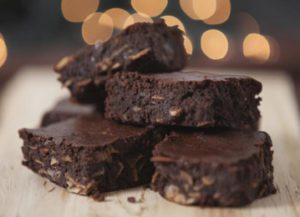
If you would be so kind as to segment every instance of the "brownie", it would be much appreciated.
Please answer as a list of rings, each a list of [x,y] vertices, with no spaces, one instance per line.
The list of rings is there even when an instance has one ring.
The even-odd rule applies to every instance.
[[[152,160],[154,162],[156,170],[152,180],[152,188],[157,191],[165,198],[176,203],[187,205],[212,206],[241,206],[249,203],[256,199],[276,192],[273,183],[272,151],[271,149],[272,143],[270,138],[265,132],[248,131],[214,130],[203,132],[175,132],[166,138],[155,147]]]
[[[67,99],[61,99],[54,107],[54,108],[45,113],[42,118],[41,125],[42,126],[47,126],[51,124],[66,120],[70,118],[88,115],[96,114],[97,110],[95,106],[87,104],[83,105],[84,104],[78,104],[74,103]]]
[[[149,72],[174,71],[179,70],[185,67],[187,60],[187,55],[183,43],[183,33],[176,26],[172,27],[167,26],[164,21],[159,19],[152,23],[137,23],[127,28],[103,44],[98,43],[93,46],[88,46],[73,56],[64,57],[55,67],[55,71],[60,75],[59,80],[70,89],[73,98],[82,103],[98,103],[104,101],[105,94],[104,87],[105,81],[113,74],[117,71],[135,71],[148,73]]]
[[[151,154],[154,144],[158,143],[164,136],[162,130],[158,128],[150,127],[143,128],[121,125],[105,119],[100,115],[92,115],[69,119],[40,129],[22,129],[18,132],[24,143],[22,149],[24,156],[23,165],[42,176],[71,192],[83,195],[96,196],[102,193],[136,186],[144,184],[149,184],[153,171],[153,166],[150,160]]]
[[[257,129],[260,114],[258,107],[261,99],[257,95],[262,89],[261,83],[249,77],[242,75],[234,75],[218,73],[205,73],[195,70],[185,70],[187,71],[168,73],[162,73],[147,75],[133,72],[129,73],[117,73],[107,82],[106,86],[107,96],[105,104],[105,113],[106,117],[125,123],[144,125],[152,124],[155,125],[168,125],[194,127],[208,128],[213,127],[220,127],[240,129]]]

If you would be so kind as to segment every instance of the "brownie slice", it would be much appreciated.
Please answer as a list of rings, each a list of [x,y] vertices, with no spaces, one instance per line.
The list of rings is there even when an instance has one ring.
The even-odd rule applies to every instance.
[[[40,129],[23,129],[18,132],[24,143],[22,149],[24,156],[23,164],[33,171],[71,192],[83,195],[97,196],[103,192],[107,192],[136,186],[149,183],[153,172],[153,166],[150,160],[151,154],[154,144],[158,143],[164,136],[161,129],[150,127],[143,128],[121,125],[105,119],[101,116],[93,115],[69,119]]]
[[[165,73],[148,75],[135,73],[118,73],[111,79],[107,82],[106,87],[107,94],[105,112],[106,117],[125,123],[144,125],[152,124],[157,125],[170,125],[207,128],[210,127],[224,127],[240,129],[256,129],[259,121],[260,115],[258,108],[261,99],[257,95],[262,89],[261,83],[247,76],[211,73],[205,73],[194,70],[190,70],[181,72]]]
[[[152,160],[156,168],[156,172],[152,180],[153,189],[157,191],[165,198],[176,203],[187,205],[214,206],[243,206],[259,198],[276,192],[273,183],[272,151],[271,149],[272,143],[270,138],[265,132],[237,131],[222,131],[206,132],[181,132],[174,133],[168,137],[156,146],[154,151]]]
[[[85,105],[81,104],[78,104],[74,103],[67,99],[61,99],[54,107],[54,108],[45,113],[42,118],[41,125],[41,126],[45,126],[65,120],[75,117],[83,116],[88,115],[97,114],[97,110],[95,106],[86,104]]]
[[[187,55],[183,43],[183,39],[182,32],[176,26],[172,27],[168,27],[163,20],[157,20],[153,23],[137,23],[127,28],[103,44],[97,44],[94,46],[88,46],[73,56],[64,57],[55,67],[55,71],[60,75],[59,80],[70,89],[73,98],[83,103],[98,103],[103,101],[105,96],[104,85],[105,81],[116,71],[160,72],[163,71],[172,71],[179,70],[185,67],[187,60]]]

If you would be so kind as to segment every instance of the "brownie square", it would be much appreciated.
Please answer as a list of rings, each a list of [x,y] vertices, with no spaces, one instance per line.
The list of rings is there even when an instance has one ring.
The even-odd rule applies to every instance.
[[[176,132],[167,137],[155,147],[152,160],[155,165],[156,171],[152,181],[152,188],[157,191],[165,198],[173,202],[185,205],[216,206],[241,206],[249,203],[256,199],[276,192],[273,183],[272,149],[271,151],[272,142],[270,138],[265,132],[243,131],[215,131],[197,132]]]
[[[97,109],[94,105],[86,104],[77,104],[73,102],[68,99],[60,99],[62,100],[58,101],[54,108],[45,113],[42,118],[41,125],[42,127],[65,120],[75,117],[97,114]]]
[[[261,83],[247,76],[216,73],[205,73],[195,70],[187,70],[180,72],[166,73],[146,75],[132,72],[130,73],[117,73],[107,82],[106,86],[107,96],[105,104],[105,116],[120,122],[141,125],[164,125],[207,128],[216,127],[220,127],[242,129],[257,129],[260,114],[258,107],[261,99],[257,96],[262,89]]]
[[[73,98],[82,103],[103,103],[105,95],[104,86],[106,80],[117,71],[159,72],[164,71],[172,71],[179,70],[185,67],[187,60],[187,55],[183,43],[183,34],[176,26],[172,27],[167,26],[163,20],[157,20],[153,23],[138,23],[130,26],[103,44],[97,44],[94,46],[88,46],[74,55],[65,57],[54,67],[55,71],[59,73],[59,79],[70,91]]]
[[[23,164],[36,173],[46,178],[71,192],[83,195],[97,196],[103,192],[107,192],[137,186],[144,184],[149,184],[153,171],[153,166],[150,160],[152,150],[154,145],[162,139],[164,135],[162,130],[158,128],[148,127],[143,128],[121,125],[105,119],[100,115],[95,115],[69,119],[40,129],[23,129],[18,132],[24,143],[22,149],[24,156]]]

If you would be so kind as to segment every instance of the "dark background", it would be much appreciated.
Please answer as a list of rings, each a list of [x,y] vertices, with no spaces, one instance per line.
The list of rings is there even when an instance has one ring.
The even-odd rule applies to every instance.
[[[191,61],[191,65],[205,67],[229,67],[282,69],[293,76],[297,89],[299,85],[298,71],[300,71],[300,0],[265,0],[261,1],[245,0],[241,1],[233,0],[231,2],[232,10],[230,18],[225,24],[211,26],[199,21],[194,21],[184,14],[179,5],[178,0],[169,0],[169,4],[163,14],[174,15],[179,18],[185,25],[191,38],[194,43],[195,51]],[[4,67],[0,67],[0,86],[20,68],[24,65],[33,64],[52,64],[61,57],[76,50],[85,44],[81,35],[81,23],[71,23],[65,20],[61,12],[61,0],[0,0],[0,32],[4,35],[8,50],[8,59]],[[233,43],[240,44],[242,43],[239,26],[239,12],[247,12],[255,18],[260,27],[260,33],[270,35],[276,39],[280,47],[280,58],[276,61],[263,63],[259,63],[247,60],[241,54],[239,49],[236,49],[231,57],[218,61],[208,59],[199,49],[199,36],[206,30],[212,28],[220,29],[228,35]],[[134,13],[129,0],[102,0],[98,11],[104,11],[109,8],[118,7],[126,9],[130,13]]]

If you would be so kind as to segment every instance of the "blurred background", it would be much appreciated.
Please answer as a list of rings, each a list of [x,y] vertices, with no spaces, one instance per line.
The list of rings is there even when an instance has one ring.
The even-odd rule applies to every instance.
[[[114,34],[127,26],[136,22],[150,22],[154,19],[160,17],[164,19],[168,25],[178,25],[185,34],[185,47],[191,55],[190,65],[203,67],[256,68],[270,69],[270,73],[275,69],[281,69],[283,73],[288,73],[292,76],[296,89],[296,95],[300,98],[300,63],[299,59],[300,53],[300,0],[269,0],[259,1],[247,0],[241,1],[219,0],[60,0],[52,1],[30,0],[0,0],[0,90],[9,79],[24,65],[52,65],[60,58],[75,51],[86,44],[93,44],[97,41],[106,41]]]

